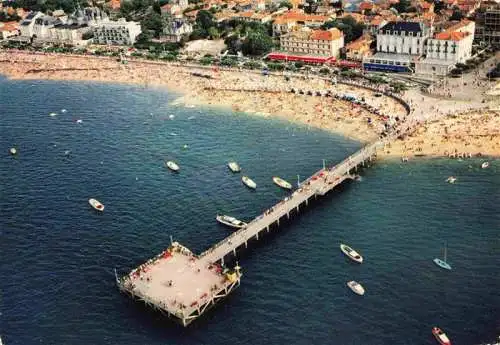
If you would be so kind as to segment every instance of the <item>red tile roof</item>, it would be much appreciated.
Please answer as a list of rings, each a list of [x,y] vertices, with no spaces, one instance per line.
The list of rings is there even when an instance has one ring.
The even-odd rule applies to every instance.
[[[459,41],[468,36],[468,33],[460,32],[450,32],[446,31],[438,34],[436,34],[435,39],[442,40],[448,40]]]
[[[363,2],[359,5],[359,10],[363,11],[364,10],[372,10],[374,5],[373,4],[372,2],[365,1]]]
[[[333,28],[329,30],[314,30],[311,35],[309,39],[316,40],[336,40],[342,37],[343,33],[339,30],[337,28]]]

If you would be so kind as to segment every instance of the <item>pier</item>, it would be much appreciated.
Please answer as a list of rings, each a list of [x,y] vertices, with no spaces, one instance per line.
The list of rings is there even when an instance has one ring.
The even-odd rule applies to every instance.
[[[199,255],[194,254],[187,248],[172,240],[170,246],[164,251],[133,270],[125,276],[119,277],[115,270],[116,283],[121,291],[127,293],[185,326],[196,319],[239,286],[242,275],[241,267],[237,264],[231,268],[224,266],[236,257],[239,249],[248,247],[251,240],[258,240],[274,228],[279,227],[281,222],[290,218],[292,214],[299,214],[302,209],[308,206],[310,201],[323,196],[347,180],[354,179],[358,168],[366,165],[374,159],[378,149],[383,148],[388,138],[366,146],[333,167],[325,167],[298,185],[296,190],[291,194],[255,218],[244,227],[234,232]]]

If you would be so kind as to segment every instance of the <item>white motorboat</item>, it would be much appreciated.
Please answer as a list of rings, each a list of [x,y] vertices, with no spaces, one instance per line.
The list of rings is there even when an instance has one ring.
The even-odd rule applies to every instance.
[[[457,178],[453,176],[451,176],[447,178],[446,181],[447,182],[452,184],[456,182]]]
[[[97,200],[92,198],[90,199],[89,200],[89,204],[96,210],[101,212],[104,211],[104,205]]]
[[[365,294],[365,290],[362,285],[355,281],[349,281],[348,283],[347,281],[347,286],[355,293],[359,295],[363,295]]]
[[[68,111],[65,109],[61,109],[62,114],[63,113],[66,113]]]
[[[451,342],[445,333],[438,327],[433,327],[432,332],[439,344],[444,345],[451,345]]]
[[[233,228],[240,229],[247,225],[247,223],[241,221],[231,216],[223,215],[217,215],[216,218],[217,221],[223,224]]]
[[[288,182],[284,180],[279,177],[273,177],[273,182],[280,187],[286,189],[292,189],[292,185]]]
[[[16,155],[17,153],[17,149],[13,147],[9,149],[10,154],[12,155]]]
[[[257,185],[256,184],[253,180],[246,176],[243,176],[242,178],[242,182],[248,187],[252,189],[256,189]]]
[[[340,248],[343,253],[351,259],[356,262],[361,263],[363,262],[363,257],[353,249],[350,247],[344,244],[340,244]]]
[[[58,113],[53,112],[48,115],[52,117],[57,116],[57,114]]]
[[[230,162],[227,164],[230,170],[235,173],[240,172],[241,170],[240,165],[239,167],[238,163],[234,162]]]
[[[485,169],[489,167],[489,162],[483,162],[481,166],[482,169]]]
[[[165,162],[166,167],[167,167],[171,170],[175,172],[178,172],[180,168],[175,162],[171,161],[166,161],[168,162]]]

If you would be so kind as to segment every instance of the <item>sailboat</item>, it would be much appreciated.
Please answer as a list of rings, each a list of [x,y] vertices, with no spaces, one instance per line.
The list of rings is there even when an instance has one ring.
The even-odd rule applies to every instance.
[[[433,260],[435,264],[444,269],[451,270],[451,266],[446,262],[447,252],[447,247],[445,242],[444,253],[444,259],[442,260],[438,258],[436,258]]]

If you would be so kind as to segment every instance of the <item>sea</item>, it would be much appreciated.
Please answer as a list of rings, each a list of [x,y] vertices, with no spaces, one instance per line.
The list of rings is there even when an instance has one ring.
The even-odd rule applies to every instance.
[[[13,81],[0,78],[0,335],[5,345],[64,344],[72,345],[105,344],[134,345],[199,344],[216,345],[303,344],[373,345],[392,344],[437,344],[430,331],[435,326],[441,327],[455,345],[475,345],[494,341],[500,334],[500,160],[490,159],[490,168],[480,169],[483,160],[414,159],[404,165],[398,160],[380,160],[360,172],[361,179],[347,183],[313,204],[236,258],[243,271],[241,286],[226,300],[186,328],[119,292],[115,284],[114,269],[122,275],[165,249],[173,238],[198,254],[231,233],[215,221],[216,213],[229,214],[247,222],[288,194],[272,183],[272,176],[279,176],[295,184],[326,165],[337,164],[363,144],[314,128],[214,107],[171,105],[180,95],[168,90],[126,85],[53,81]],[[240,174],[232,174],[225,164],[234,159],[258,185],[255,192],[243,186]],[[339,249],[340,242],[350,245],[365,256],[361,266],[347,259]],[[353,294],[345,284],[352,279],[362,283],[366,290],[364,297]],[[442,270],[433,263],[433,258],[442,258],[445,245],[451,271]],[[89,207],[88,198],[96,198],[106,206],[101,215]],[[163,163],[173,159],[180,167],[180,174],[171,173]],[[458,177],[455,185],[444,182],[451,175]],[[11,147],[18,148],[15,156],[8,154]]]

